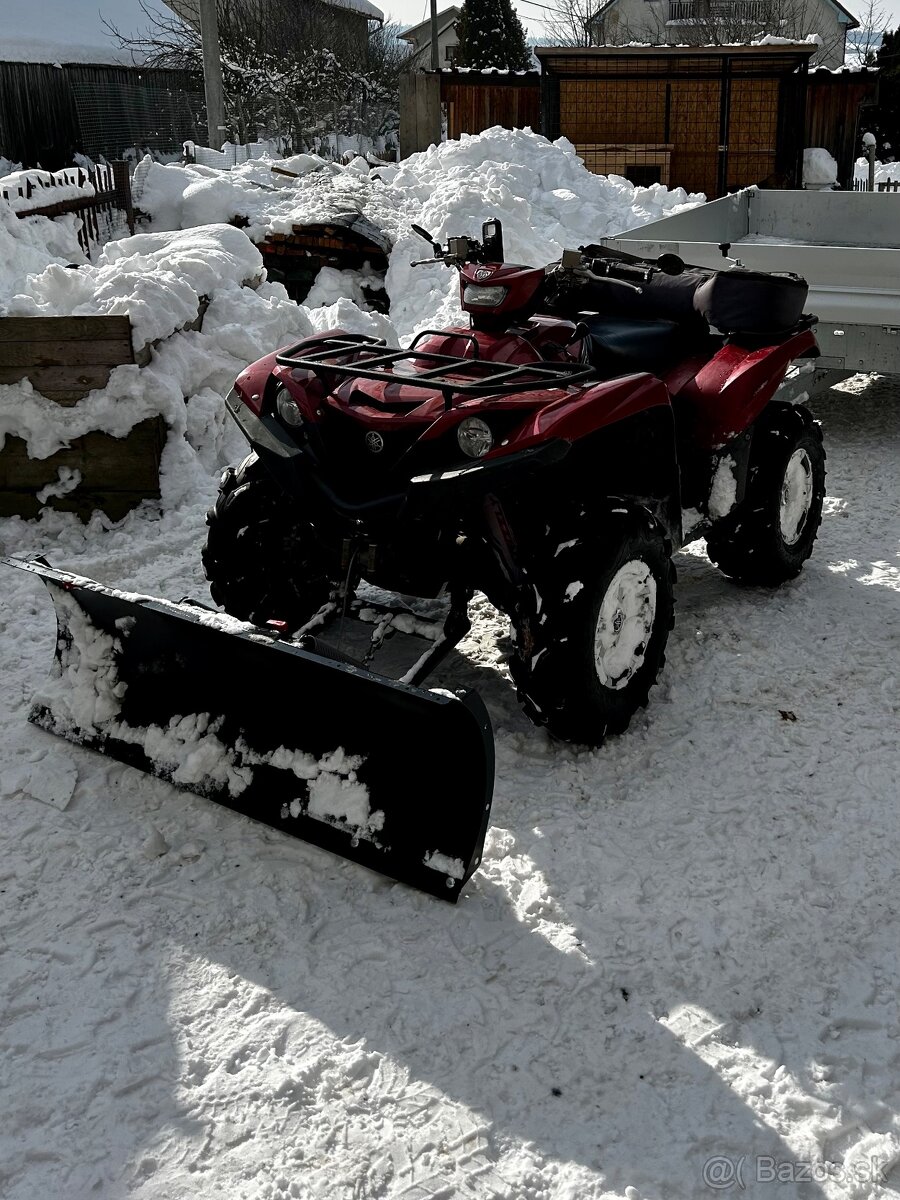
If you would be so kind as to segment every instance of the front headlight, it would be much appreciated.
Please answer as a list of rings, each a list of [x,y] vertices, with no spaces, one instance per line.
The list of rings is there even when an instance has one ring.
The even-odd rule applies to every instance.
[[[508,288],[501,286],[481,286],[469,283],[465,287],[463,295],[463,303],[470,305],[488,307],[495,307],[501,304],[508,292]]]
[[[486,422],[477,417],[470,417],[463,420],[457,428],[457,438],[460,449],[470,458],[481,458],[490,451],[493,445],[493,434]]]
[[[276,408],[279,416],[284,423],[295,428],[303,425],[303,418],[297,402],[286,388],[280,387],[276,394]]]

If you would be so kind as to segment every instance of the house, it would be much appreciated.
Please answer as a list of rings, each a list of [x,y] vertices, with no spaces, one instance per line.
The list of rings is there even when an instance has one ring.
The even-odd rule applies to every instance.
[[[298,42],[303,43],[321,29],[336,31],[338,37],[345,45],[347,41],[364,48],[368,34],[370,22],[384,23],[384,13],[370,0],[294,0],[297,14],[296,33]],[[199,28],[199,0],[165,0],[165,5],[195,29]],[[248,8],[252,0],[246,0]],[[283,13],[283,9],[279,11],[279,19]]]
[[[461,8],[452,6],[437,13],[439,67],[452,67],[455,62],[458,39],[456,27],[461,15]],[[400,34],[401,39],[409,43],[413,47],[408,66],[408,70],[431,69],[431,35],[432,23],[430,18]]]
[[[837,0],[605,0],[586,23],[592,45],[614,46],[640,42],[656,45],[723,45],[749,43],[771,36],[798,42],[817,35],[820,41],[812,64],[835,69],[843,66],[848,32],[858,28],[860,22]]]

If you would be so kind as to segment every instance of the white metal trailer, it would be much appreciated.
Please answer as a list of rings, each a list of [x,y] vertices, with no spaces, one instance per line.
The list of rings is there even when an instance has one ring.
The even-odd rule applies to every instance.
[[[787,389],[812,393],[846,375],[864,371],[900,375],[900,195],[889,193],[762,190],[754,187],[604,240],[603,244],[647,258],[675,252],[689,264],[722,269],[731,257],[749,269],[796,272],[810,283],[808,310],[820,317],[816,332],[821,354],[813,370]]]

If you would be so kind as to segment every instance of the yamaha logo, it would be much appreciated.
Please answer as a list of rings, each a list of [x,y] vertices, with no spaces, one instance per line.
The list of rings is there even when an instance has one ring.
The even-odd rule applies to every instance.
[[[494,272],[488,268],[480,268],[474,272],[474,279],[477,281],[484,281],[490,279]]]
[[[377,431],[371,431],[366,434],[365,443],[367,448],[371,453],[376,454],[382,452],[384,445],[384,439]]]

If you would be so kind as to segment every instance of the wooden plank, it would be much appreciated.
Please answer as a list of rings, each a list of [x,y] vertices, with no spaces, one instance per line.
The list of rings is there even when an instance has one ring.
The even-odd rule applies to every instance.
[[[0,468],[4,486],[0,492],[34,492],[57,480],[60,466],[80,471],[82,480],[77,491],[140,493],[147,496],[159,496],[159,465],[165,438],[165,423],[158,417],[148,419],[138,424],[123,439],[99,432],[92,432],[73,440],[71,445],[44,459],[32,459],[28,455],[26,442],[19,438],[9,435],[0,456]]]
[[[73,512],[85,522],[89,520],[93,512],[99,510],[115,521],[119,520],[145,500],[159,498],[158,487],[155,492],[137,491],[107,492],[81,489],[62,497],[53,497],[43,507],[33,492],[9,490],[0,492],[0,517],[18,516],[30,520],[39,517],[42,510],[47,507],[58,511]]]
[[[15,317],[9,316],[0,318],[0,342],[13,341],[50,341],[63,340],[68,341],[102,339],[131,342],[131,326],[128,316],[75,316],[53,317]]]
[[[126,343],[118,339],[96,339],[90,340],[4,341],[0,343],[0,367],[12,368],[20,366],[26,368],[71,367],[76,369],[85,366],[102,365],[108,367],[133,363],[133,352],[130,340]]]
[[[94,389],[107,386],[112,367],[101,365],[86,367],[59,366],[41,367],[0,367],[0,384],[11,384],[27,377],[35,389],[47,398],[64,405],[76,403]]]

